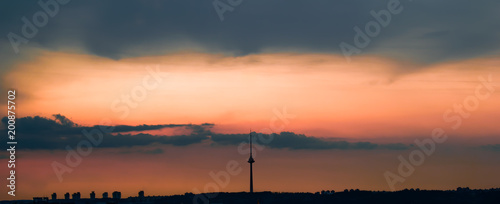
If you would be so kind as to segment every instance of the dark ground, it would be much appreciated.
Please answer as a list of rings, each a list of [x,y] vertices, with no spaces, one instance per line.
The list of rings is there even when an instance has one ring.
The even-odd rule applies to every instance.
[[[445,191],[412,189],[394,192],[347,190],[340,192],[327,191],[315,193],[289,193],[267,192],[259,192],[251,194],[246,192],[232,193],[220,193],[196,194],[187,193],[183,195],[161,196],[132,197],[121,199],[103,199],[99,198],[95,199],[67,199],[50,200],[47,198],[38,198],[28,201],[2,201],[1,204],[25,203],[53,203],[66,204],[75,203],[79,204],[116,203],[136,203],[151,204],[156,203],[179,204],[214,204],[218,203],[235,204],[300,204],[304,203],[311,204],[324,204],[322,203],[334,204],[419,204],[500,204],[500,188],[481,190],[471,190],[467,188]]]

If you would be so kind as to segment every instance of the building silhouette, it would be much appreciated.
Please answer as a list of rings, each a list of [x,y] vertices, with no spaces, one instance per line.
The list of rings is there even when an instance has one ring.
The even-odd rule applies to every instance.
[[[65,200],[69,200],[70,199],[70,195],[68,191],[67,193],[64,194]]]
[[[103,200],[104,199],[107,199],[108,197],[108,192],[104,192],[102,195]]]
[[[112,193],[113,199],[117,200],[121,199],[121,192],[115,191]]]
[[[57,200],[57,194],[55,193],[54,192],[51,196],[52,200]]]
[[[72,199],[75,200],[79,200],[81,196],[80,193],[81,192],[77,192],[72,194]]]
[[[93,200],[95,199],[95,193],[93,190],[90,194],[90,199]]]

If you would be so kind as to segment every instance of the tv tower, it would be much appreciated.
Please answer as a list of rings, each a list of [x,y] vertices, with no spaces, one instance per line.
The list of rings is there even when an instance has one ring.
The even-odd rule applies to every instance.
[[[248,162],[249,164],[250,162],[250,193],[253,193],[253,170],[252,168],[253,164],[255,161],[252,156],[252,135],[250,130],[250,137],[249,135],[250,141],[250,156]]]

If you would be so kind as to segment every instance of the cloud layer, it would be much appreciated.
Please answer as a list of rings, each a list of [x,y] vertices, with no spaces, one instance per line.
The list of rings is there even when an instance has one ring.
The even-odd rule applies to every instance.
[[[50,150],[63,149],[67,146],[73,147],[83,140],[88,140],[83,131],[91,132],[92,129],[108,129],[112,128],[116,135],[110,134],[104,134],[102,143],[97,146],[101,148],[114,148],[138,146],[145,146],[155,144],[161,144],[179,146],[184,146],[203,143],[214,145],[238,145],[248,141],[248,134],[220,134],[209,131],[213,124],[208,123],[199,125],[187,124],[141,125],[137,126],[127,126],[123,125],[113,126],[99,126],[87,127],[76,124],[64,116],[59,114],[55,114],[53,119],[38,116],[19,118],[17,120],[17,139],[21,145],[17,148],[24,149],[41,149]],[[385,149],[398,150],[407,149],[409,146],[400,143],[392,144],[377,144],[369,142],[362,142],[334,141],[322,138],[310,137],[300,134],[296,134],[292,132],[282,132],[279,134],[260,134],[255,133],[255,143],[272,148],[298,150],[298,149],[313,150],[337,149],[344,150],[355,149],[360,150]],[[183,128],[190,130],[190,134],[169,136],[160,136],[143,133],[131,134],[126,132],[137,131],[158,130],[164,128]],[[2,120],[3,127],[7,124],[7,119],[5,116]],[[142,153],[157,154],[161,153],[156,150],[152,152],[144,152]]]
[[[342,53],[338,45],[342,42],[353,44],[355,33],[353,28],[357,26],[364,30],[366,23],[376,20],[369,11],[387,10],[389,1],[324,1],[320,0],[306,1],[295,0],[285,1],[268,1],[264,0],[246,1],[224,14],[224,21],[221,22],[212,1],[199,2],[194,0],[176,1],[126,1],[74,1],[60,6],[59,11],[29,42],[21,47],[21,51],[30,46],[53,50],[70,49],[115,59],[133,56],[142,56],[182,50],[194,50],[208,52],[221,52],[239,55],[271,51],[284,51]],[[497,12],[500,7],[500,2],[494,1],[471,2],[463,0],[449,0],[437,2],[429,0],[421,1],[400,1],[401,12],[391,16],[391,21],[386,27],[382,27],[379,35],[372,37],[370,44],[362,50],[362,54],[372,54],[395,58],[402,58],[420,62],[433,62],[454,59],[470,58],[485,55],[498,54],[498,44],[500,40],[500,24],[497,20]],[[8,1],[0,10],[2,27],[0,29],[4,34],[11,32],[21,35],[22,17],[30,18],[42,8],[35,2]],[[6,37],[2,39],[2,47],[11,47]],[[1,56],[9,56],[12,50],[6,48]]]
[[[388,144],[377,144],[369,142],[358,142],[336,141],[332,141],[325,138],[308,137],[302,134],[296,134],[292,132],[282,132],[279,134],[274,133],[269,135],[260,133],[256,135],[255,143],[273,148],[277,148],[281,149],[285,148],[298,150],[299,149],[321,150],[332,149],[339,149],[343,150],[352,149],[363,149],[367,150],[374,149],[385,149],[400,150],[407,149],[408,146],[400,143]],[[235,134],[227,135],[229,134],[221,135],[220,134],[210,137],[216,144],[229,145],[236,145],[240,144],[248,139],[248,134]]]

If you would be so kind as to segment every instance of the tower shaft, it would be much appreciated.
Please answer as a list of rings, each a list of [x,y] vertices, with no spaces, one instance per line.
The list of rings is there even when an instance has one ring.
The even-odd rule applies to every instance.
[[[252,167],[253,165],[251,162],[250,165],[250,193],[253,193],[253,171]]]
[[[250,156],[248,162],[250,165],[250,193],[253,193],[253,164],[255,161],[252,156],[252,139],[251,130],[250,132],[250,137],[249,135],[250,141]]]

